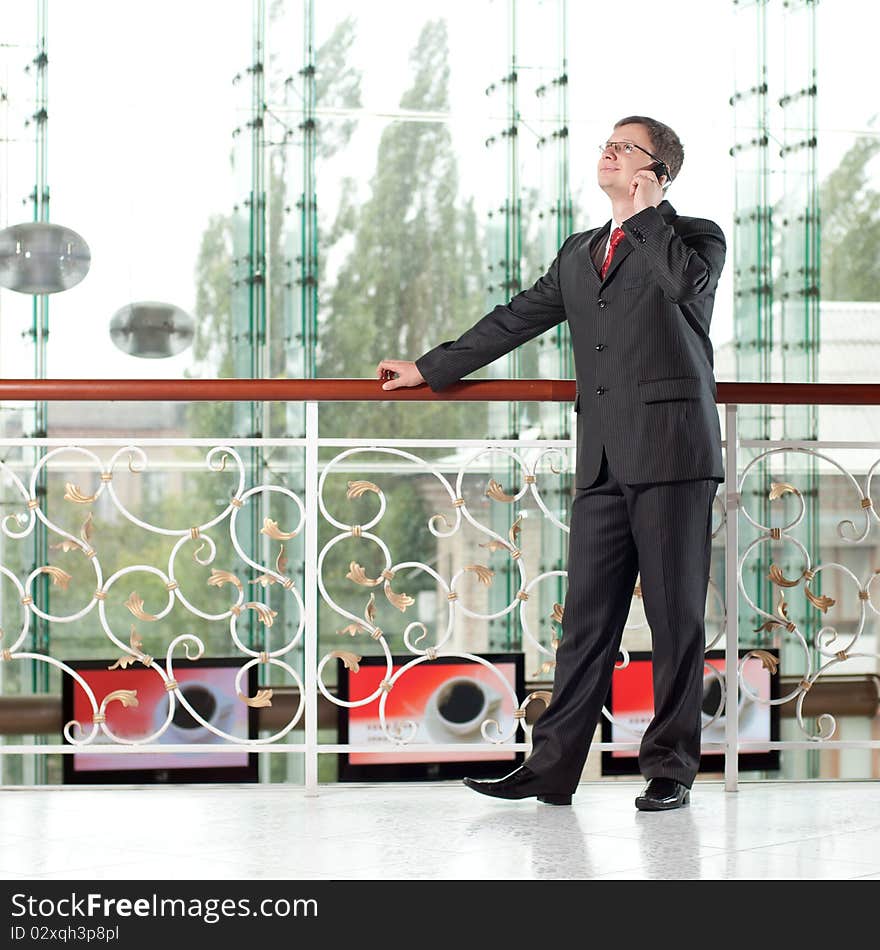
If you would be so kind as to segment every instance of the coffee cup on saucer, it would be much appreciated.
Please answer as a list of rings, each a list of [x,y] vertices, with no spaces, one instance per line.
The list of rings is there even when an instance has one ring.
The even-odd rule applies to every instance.
[[[477,679],[467,676],[455,676],[443,682],[428,699],[424,714],[426,724],[433,733],[438,731],[455,736],[467,736],[479,731],[482,723],[489,717],[499,704],[502,698],[501,694]]]

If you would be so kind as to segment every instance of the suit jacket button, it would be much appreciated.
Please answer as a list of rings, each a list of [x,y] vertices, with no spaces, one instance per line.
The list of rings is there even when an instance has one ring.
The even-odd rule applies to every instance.
[[[604,309],[607,305],[605,300],[601,298],[598,301],[598,305],[599,307]]]
[[[599,386],[596,390],[596,394],[599,395],[605,394],[606,390],[603,386]]]
[[[595,350],[600,351],[604,350],[605,346],[605,345],[600,343],[600,344],[595,345]]]

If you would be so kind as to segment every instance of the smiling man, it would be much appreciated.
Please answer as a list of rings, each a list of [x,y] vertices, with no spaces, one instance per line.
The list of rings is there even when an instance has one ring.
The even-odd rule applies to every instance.
[[[547,804],[569,804],[578,784],[616,662],[637,576],[653,643],[654,716],[641,741],[638,765],[648,784],[634,802],[640,810],[666,810],[687,804],[699,764],[705,631],[704,615],[710,565],[712,507],[718,483],[724,481],[710,327],[716,288],[726,255],[725,237],[717,224],[704,218],[680,216],[663,195],[682,168],[684,152],[677,134],[666,125],[647,116],[629,116],[617,122],[599,154],[597,182],[610,200],[612,218],[602,226],[568,236],[546,273],[531,287],[493,309],[456,340],[442,342],[413,361],[382,359],[375,369],[386,390],[426,383],[435,393],[567,319],[576,369],[577,456],[568,553],[568,581],[551,703],[533,726],[532,749],[522,766],[499,780],[463,780],[474,791],[505,799],[537,798]]]

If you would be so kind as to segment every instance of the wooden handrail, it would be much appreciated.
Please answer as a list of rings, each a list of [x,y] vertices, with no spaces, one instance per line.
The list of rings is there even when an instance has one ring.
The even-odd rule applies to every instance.
[[[0,380],[0,401],[246,401],[496,401],[572,402],[575,396],[576,384],[574,379],[499,379],[462,381],[434,394],[426,384],[386,391],[381,389],[381,380],[369,378],[272,379],[6,379]],[[880,405],[880,383],[783,383],[717,382],[717,402],[723,404]]]

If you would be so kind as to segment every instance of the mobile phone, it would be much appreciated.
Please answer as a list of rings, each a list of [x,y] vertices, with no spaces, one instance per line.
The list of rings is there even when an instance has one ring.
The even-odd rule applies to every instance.
[[[657,161],[650,170],[654,172],[659,181],[660,175],[666,175],[667,180],[664,184],[668,183],[671,178],[668,167],[664,162]]]

